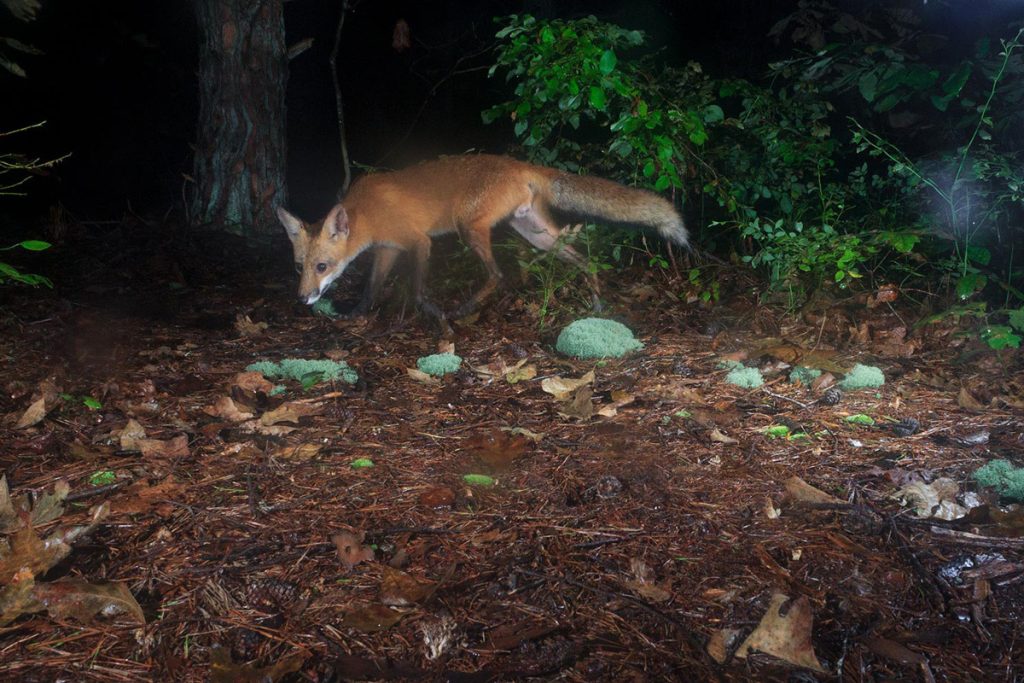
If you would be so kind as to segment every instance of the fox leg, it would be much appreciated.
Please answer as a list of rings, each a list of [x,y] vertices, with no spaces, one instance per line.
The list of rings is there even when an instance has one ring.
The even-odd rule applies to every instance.
[[[602,309],[600,298],[600,286],[596,275],[590,272],[588,260],[571,246],[562,240],[562,232],[545,212],[530,204],[525,204],[518,207],[509,221],[510,226],[534,246],[545,251],[554,251],[555,256],[563,261],[576,266],[582,271],[591,290],[593,307],[596,312]]]
[[[463,239],[484,265],[487,271],[488,279],[478,292],[455,311],[452,317],[459,318],[464,317],[475,310],[502,284],[504,277],[493,255],[492,246],[492,236],[491,232],[494,225],[500,218],[484,217],[471,222],[461,233]]]
[[[429,236],[424,235],[416,244],[412,251],[414,262],[413,287],[414,302],[417,308],[427,315],[436,319],[444,326],[444,314],[439,307],[427,298],[426,285],[427,274],[429,269],[429,261],[432,243]]]
[[[380,246],[374,250],[374,259],[370,276],[362,298],[350,313],[351,316],[358,316],[366,314],[376,302],[386,279],[393,267],[400,253],[397,249]]]

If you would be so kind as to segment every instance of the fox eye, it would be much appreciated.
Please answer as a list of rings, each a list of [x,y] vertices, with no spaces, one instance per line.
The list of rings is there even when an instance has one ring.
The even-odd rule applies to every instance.
[[[322,274],[326,272],[328,268],[327,263],[321,262],[316,264],[316,270],[318,274]]]

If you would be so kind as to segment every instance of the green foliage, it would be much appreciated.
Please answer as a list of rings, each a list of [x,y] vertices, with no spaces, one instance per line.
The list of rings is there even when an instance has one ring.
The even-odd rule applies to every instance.
[[[259,372],[269,379],[290,379],[301,382],[304,390],[321,381],[342,381],[349,384],[355,384],[358,380],[358,375],[345,361],[319,360],[313,360],[293,358],[288,358],[277,363],[266,361],[260,361],[246,366],[246,371],[253,372]]]
[[[853,414],[855,415],[850,415],[845,418],[846,421],[852,424],[857,424],[865,426],[871,426],[875,425],[875,420],[871,417],[865,414]]]
[[[566,355],[583,359],[621,357],[632,351],[644,348],[643,343],[636,339],[631,330],[617,321],[595,318],[585,318],[573,322],[566,326],[559,335],[556,342],[556,350]]]
[[[745,367],[740,365],[731,370],[725,377],[725,381],[734,385],[750,389],[759,387],[764,384],[764,380],[763,376],[758,368]]]
[[[461,366],[462,358],[457,355],[450,353],[440,353],[422,357],[417,360],[417,368],[421,371],[431,376],[440,377],[446,374],[457,372]]]
[[[41,275],[27,273],[23,273],[10,264],[0,261],[0,285],[12,283],[17,283],[32,286],[42,285],[52,288],[53,284],[51,280]],[[19,248],[30,251],[40,251],[50,248],[50,244],[46,242],[37,240],[28,240],[6,247],[0,248],[0,251],[4,251]]]
[[[844,390],[854,390],[868,388],[877,388],[883,386],[885,382],[884,374],[880,368],[861,364],[856,364],[837,385]]]
[[[1024,468],[1016,467],[1007,460],[1003,459],[996,459],[977,469],[973,475],[975,480],[981,486],[994,489],[1003,497],[1010,500],[1024,501]]]

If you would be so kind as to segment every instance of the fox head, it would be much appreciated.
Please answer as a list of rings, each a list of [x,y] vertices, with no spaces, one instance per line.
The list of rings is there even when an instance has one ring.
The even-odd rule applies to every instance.
[[[296,270],[300,274],[299,299],[309,305],[314,304],[343,272],[355,255],[349,255],[349,218],[344,206],[337,204],[322,221],[312,224],[305,223],[280,206],[277,210],[277,214],[292,243]]]

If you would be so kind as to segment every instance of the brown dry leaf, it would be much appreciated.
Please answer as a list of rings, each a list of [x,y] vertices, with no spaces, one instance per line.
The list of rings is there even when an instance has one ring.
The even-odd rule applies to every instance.
[[[145,618],[140,607],[124,583],[91,584],[81,579],[67,579],[49,583],[37,583],[32,594],[41,606],[53,617],[59,619],[73,618],[82,623],[89,623],[101,614],[106,617],[125,615],[132,621],[145,625]]]
[[[236,315],[234,323],[235,328],[242,337],[255,337],[264,333],[268,327],[268,324],[264,322],[253,322],[249,316],[240,313]]]
[[[454,492],[451,488],[444,486],[434,486],[421,493],[418,497],[418,501],[420,505],[433,508],[449,507],[454,504],[456,497]]]
[[[798,476],[793,476],[786,480],[785,485],[786,500],[794,503],[827,504],[840,504],[844,502],[812,486]]]
[[[354,566],[364,561],[374,561],[374,551],[370,546],[362,546],[363,534],[358,535],[345,531],[332,534],[331,539],[336,546],[340,558],[347,571],[351,571]]]
[[[305,660],[309,657],[309,653],[302,651],[297,651],[282,658],[272,665],[265,667],[258,667],[254,662],[244,663],[236,663],[231,660],[229,649],[215,644],[211,649],[210,683],[274,683],[288,674],[298,672]]]
[[[808,597],[804,596],[797,598],[788,604],[785,615],[782,614],[782,608],[790,599],[782,593],[775,593],[765,614],[754,631],[738,648],[735,656],[746,659],[751,650],[756,650],[773,656],[799,666],[825,673],[814,652],[811,637],[813,622],[813,615]]]
[[[311,416],[320,415],[323,411],[323,406],[319,404],[312,404],[295,401],[286,403],[273,410],[265,412],[260,419],[261,424],[265,426],[272,426],[282,422],[298,424],[301,418]]]
[[[955,480],[943,477],[935,480],[929,484],[919,481],[914,481],[905,485],[895,493],[892,497],[913,505],[917,516],[923,518],[933,517],[949,521],[961,518],[967,514],[968,510],[956,502],[956,497],[959,492],[959,487]]]
[[[137,447],[144,457],[165,458],[176,458],[187,457],[189,454],[187,435],[182,434],[167,440],[153,439],[141,439],[136,442]]]
[[[729,651],[735,643],[740,633],[738,629],[723,628],[714,632],[709,640],[706,649],[708,653],[717,663],[722,664],[726,661]]]
[[[537,374],[537,369],[535,365],[531,364],[525,364],[526,358],[503,375],[508,384],[513,385],[521,381],[526,381],[535,378]]]
[[[466,440],[466,449],[469,454],[487,466],[495,470],[506,470],[512,463],[525,455],[530,443],[527,438],[520,436],[514,436],[500,430],[475,434]]]
[[[541,385],[542,390],[552,395],[559,400],[567,400],[581,387],[594,383],[595,376],[593,371],[590,371],[578,379],[566,378],[559,376],[549,377],[542,380]]]
[[[760,350],[760,354],[791,365],[796,363],[805,353],[804,349],[798,346],[790,344],[783,344],[769,347]]]
[[[736,444],[740,442],[738,440],[728,436],[723,433],[716,427],[711,430],[709,434],[709,438],[711,441],[725,444]]]
[[[109,505],[105,503],[93,509],[91,520],[86,524],[58,528],[43,541],[32,528],[27,527],[20,530],[11,537],[7,549],[0,545],[0,585],[7,584],[23,569],[28,569],[36,576],[49,570],[70,554],[73,542],[91,533],[101,521],[109,515]]]
[[[273,453],[274,457],[304,462],[312,459],[320,453],[321,449],[321,445],[314,442],[305,442],[295,446],[282,446]]]
[[[435,582],[413,576],[389,567],[384,567],[383,577],[380,588],[380,595],[381,601],[384,605],[400,607],[422,602],[433,594],[438,586]]]
[[[436,354],[451,354],[455,355],[455,345],[453,341],[443,340],[438,341]]]
[[[387,630],[403,618],[404,614],[383,605],[373,604],[355,608],[346,612],[341,625],[367,633],[372,633]]]
[[[592,388],[588,385],[582,385],[567,400],[561,401],[558,411],[559,415],[568,418],[581,420],[585,421],[594,415],[595,409],[592,399]]]
[[[957,399],[958,405],[966,409],[976,411],[980,411],[985,408],[984,404],[976,398],[966,386],[961,386]]]
[[[35,599],[32,594],[35,583],[32,569],[22,568],[13,576],[9,585],[0,590],[0,627],[4,627],[22,615],[38,611],[43,608]]]
[[[165,502],[173,498],[185,487],[180,483],[174,480],[173,476],[168,476],[162,481],[154,485],[150,485],[143,481],[136,482],[126,489],[126,496],[113,499],[112,509],[114,513],[125,514],[137,514],[146,513],[155,508],[158,515],[162,517],[167,517],[173,514],[174,508]]]
[[[441,380],[420,370],[417,368],[406,368],[407,374],[413,379],[419,382],[430,385],[436,385],[441,384]]]
[[[45,398],[40,398],[29,406],[19,419],[15,426],[16,429],[24,429],[35,425],[42,421],[53,406],[47,407]]]
[[[213,417],[219,417],[234,422],[241,422],[253,418],[254,414],[250,412],[241,410],[232,398],[227,396],[222,396],[214,405],[204,408],[204,412]]]
[[[824,372],[823,374],[814,379],[811,383],[811,390],[817,392],[825,390],[833,386],[836,382],[836,378],[834,374],[830,372]]]
[[[135,451],[140,450],[138,442],[146,438],[146,432],[139,422],[134,419],[130,419],[122,430],[119,437],[121,450],[128,451]]]
[[[66,499],[70,491],[70,485],[62,479],[56,482],[52,493],[46,493],[39,497],[31,507],[31,513],[28,518],[32,526],[39,526],[59,518],[64,512]],[[0,532],[9,533],[21,528],[24,524],[19,511],[28,512],[30,507],[28,496],[23,494],[15,497],[11,497],[5,475],[0,477]]]
[[[486,642],[478,649],[504,651],[513,649],[525,642],[536,640],[551,633],[557,629],[558,625],[538,624],[534,619],[528,619],[521,622],[501,625],[488,631]]]
[[[232,384],[247,392],[261,392],[267,394],[273,389],[275,385],[264,377],[260,372],[251,371],[239,373],[233,379]]]
[[[641,559],[635,557],[630,560],[630,569],[636,579],[625,583],[631,590],[641,596],[653,602],[666,602],[671,599],[670,582],[666,580],[662,585],[656,584],[653,570]]]

